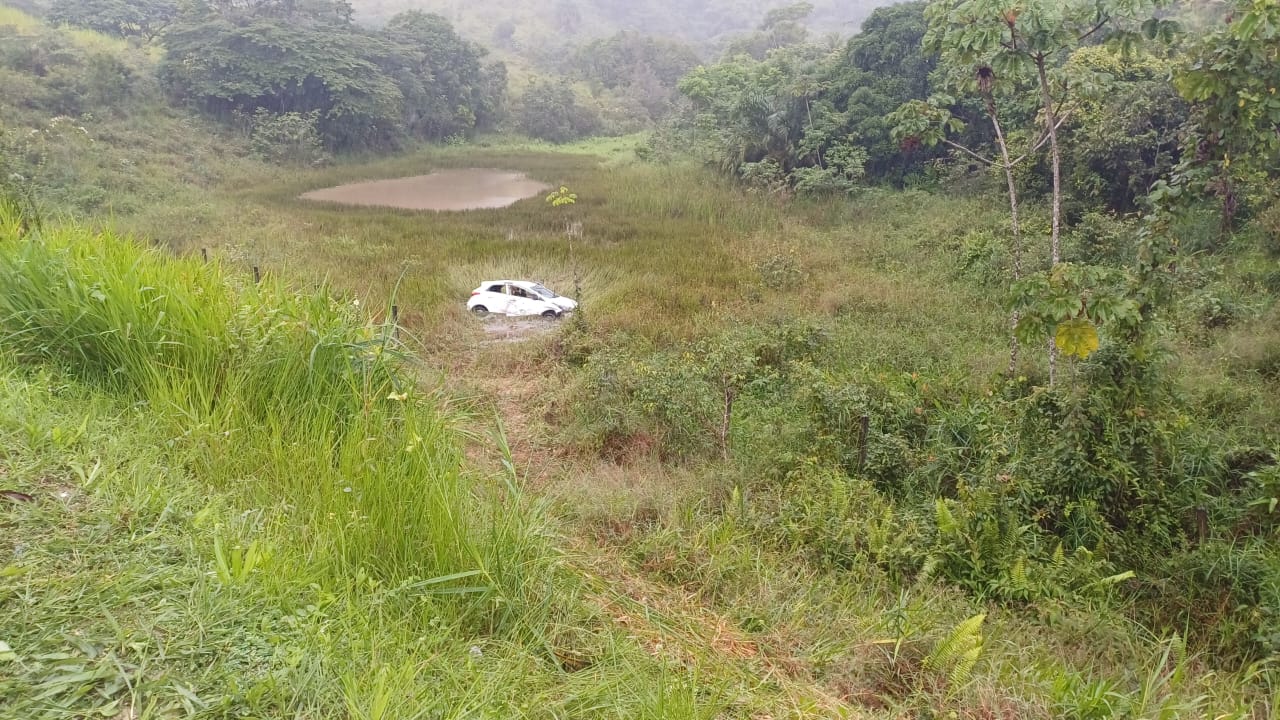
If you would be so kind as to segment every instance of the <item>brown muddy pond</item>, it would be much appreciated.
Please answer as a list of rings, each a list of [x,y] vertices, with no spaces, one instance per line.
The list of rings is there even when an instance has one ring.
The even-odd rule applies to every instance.
[[[547,185],[518,172],[487,169],[459,169],[441,171],[428,175],[355,183],[307,192],[301,195],[302,199],[350,205],[433,211],[455,211],[504,208],[549,189]]]

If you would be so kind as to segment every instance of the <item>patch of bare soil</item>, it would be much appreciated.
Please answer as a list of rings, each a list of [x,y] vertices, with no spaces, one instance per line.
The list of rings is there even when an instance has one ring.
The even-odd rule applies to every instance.
[[[520,342],[531,338],[550,334],[556,331],[560,326],[561,321],[557,319],[537,317],[515,318],[491,315],[484,318],[482,325],[486,336],[485,344],[506,343]]]

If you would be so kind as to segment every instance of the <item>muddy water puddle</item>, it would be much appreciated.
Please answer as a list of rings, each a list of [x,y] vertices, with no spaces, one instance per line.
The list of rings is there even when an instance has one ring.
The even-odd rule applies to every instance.
[[[349,205],[432,211],[455,211],[504,208],[549,189],[548,185],[530,178],[519,172],[475,168],[442,171],[428,175],[355,183],[307,192],[302,195],[302,199]]]

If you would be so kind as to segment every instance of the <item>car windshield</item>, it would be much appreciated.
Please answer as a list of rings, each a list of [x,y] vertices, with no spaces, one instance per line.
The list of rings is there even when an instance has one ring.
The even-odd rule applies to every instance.
[[[557,297],[557,294],[540,284],[535,284],[530,288],[533,292],[547,299],[553,299]]]

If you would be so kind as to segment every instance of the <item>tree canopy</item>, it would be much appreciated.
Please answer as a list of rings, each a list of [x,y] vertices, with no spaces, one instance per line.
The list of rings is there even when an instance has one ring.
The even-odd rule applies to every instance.
[[[180,3],[176,0],[56,0],[49,9],[48,16],[51,21],[89,28],[103,33],[125,37],[140,37],[147,40],[153,39],[176,19],[180,11]]]
[[[231,2],[200,2],[190,5],[165,34],[166,56],[161,73],[173,93],[222,119],[253,114],[263,108],[272,113],[314,113],[319,132],[330,149],[393,147],[403,137],[437,140],[494,126],[503,111],[507,75],[501,64],[483,66],[484,49],[457,35],[446,19],[414,11],[395,17],[379,32],[352,23],[350,6],[343,2],[268,2],[247,6]]]
[[[682,80],[679,88],[690,104],[683,121],[698,154],[741,176],[767,177],[787,187],[803,190],[851,189],[866,176],[892,181],[901,179],[906,169],[902,154],[891,136],[887,115],[906,100],[926,95],[936,59],[920,47],[925,28],[923,3],[914,2],[876,10],[860,33],[842,46],[805,43],[770,49],[762,60],[748,55],[734,55],[716,64],[699,67]],[[795,15],[782,14],[777,21],[790,23]]]

